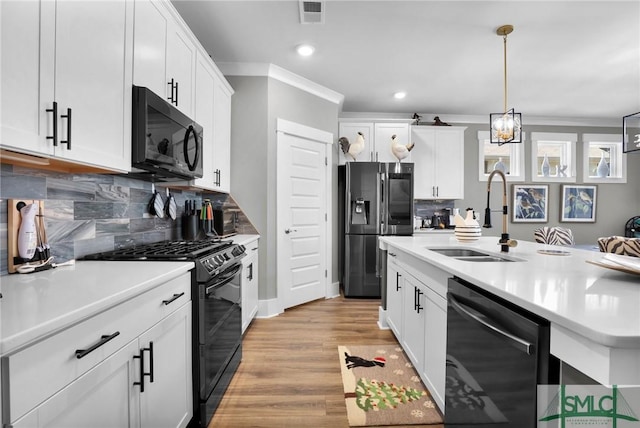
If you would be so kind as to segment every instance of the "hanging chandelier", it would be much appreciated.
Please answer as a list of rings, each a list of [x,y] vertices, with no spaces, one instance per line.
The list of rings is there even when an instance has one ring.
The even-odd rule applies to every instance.
[[[502,113],[490,113],[490,143],[501,145],[507,143],[522,143],[521,120],[521,113],[514,112],[514,109],[507,109],[507,35],[513,31],[514,27],[511,25],[503,25],[497,29],[496,34],[503,37],[504,57],[504,109]]]

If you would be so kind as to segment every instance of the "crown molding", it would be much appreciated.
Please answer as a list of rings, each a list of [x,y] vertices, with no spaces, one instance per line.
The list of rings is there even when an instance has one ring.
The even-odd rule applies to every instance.
[[[528,125],[557,126],[590,127],[622,127],[622,119],[608,118],[583,118],[561,117],[527,116],[523,115],[523,129]],[[485,124],[489,127],[489,114],[483,115],[462,115],[430,113],[418,113],[421,117],[421,123],[426,124],[432,122],[434,117],[438,116],[442,122],[460,124]],[[414,113],[393,113],[371,112],[342,112],[339,119],[344,121],[349,120],[378,121],[382,120],[397,121],[404,121],[411,117]]]
[[[325,87],[276,65],[268,63],[251,63],[229,62],[218,62],[217,65],[225,76],[245,76],[268,77],[277,80],[331,102],[340,106],[344,103],[344,95]]]

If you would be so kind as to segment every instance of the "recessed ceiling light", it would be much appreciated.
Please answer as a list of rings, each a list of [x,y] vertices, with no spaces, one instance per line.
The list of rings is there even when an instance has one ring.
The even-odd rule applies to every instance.
[[[306,44],[302,44],[297,47],[297,51],[299,55],[304,56],[310,56],[314,53],[315,49],[313,46]]]
[[[394,98],[397,99],[404,99],[406,96],[406,92],[397,92],[395,93],[394,94]]]

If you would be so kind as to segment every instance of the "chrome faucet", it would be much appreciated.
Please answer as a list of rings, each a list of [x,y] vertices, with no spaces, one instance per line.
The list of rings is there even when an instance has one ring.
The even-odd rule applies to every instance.
[[[485,228],[492,228],[491,221],[490,196],[491,185],[494,175],[498,174],[502,178],[503,184],[503,207],[502,211],[503,217],[503,228],[501,238],[498,243],[501,245],[501,252],[509,252],[509,247],[513,247],[517,246],[517,241],[509,239],[509,235],[507,229],[508,217],[507,187],[505,174],[499,170],[493,170],[488,178],[487,191],[487,206],[485,210],[485,222],[483,226]]]

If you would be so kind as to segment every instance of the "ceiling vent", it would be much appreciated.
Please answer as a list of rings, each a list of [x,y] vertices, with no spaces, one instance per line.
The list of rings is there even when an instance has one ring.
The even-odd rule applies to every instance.
[[[309,1],[299,0],[300,23],[305,24],[324,24],[324,17],[325,1]]]

